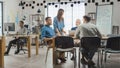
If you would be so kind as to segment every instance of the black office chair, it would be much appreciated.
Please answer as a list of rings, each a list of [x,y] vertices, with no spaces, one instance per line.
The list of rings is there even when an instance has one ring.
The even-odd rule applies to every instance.
[[[76,49],[74,47],[74,43],[73,38],[65,36],[58,36],[60,37],[56,37],[55,40],[55,53],[60,52],[69,52],[73,53],[74,59],[74,68],[76,68]],[[57,55],[56,56],[57,58]],[[57,60],[57,59],[56,58],[56,60]],[[57,62],[56,61],[56,63],[57,63]]]
[[[20,42],[20,51],[23,51],[25,55],[26,52],[24,52],[29,50],[22,48],[27,45],[27,39],[26,38],[22,38],[22,40],[21,38],[19,44]]]
[[[99,54],[100,50],[97,48],[99,48],[101,43],[101,39],[97,37],[85,37],[81,38],[81,43],[80,41],[81,46],[79,48],[79,61],[78,59],[79,63],[78,61],[79,65],[78,63],[79,66],[78,67],[80,68],[80,56],[81,48],[86,48],[84,49],[91,50],[96,49],[97,52],[98,50],[98,55],[97,66],[100,67],[99,64]]]
[[[105,53],[104,58],[104,64],[105,62],[104,68],[106,65],[107,57],[107,53],[120,53],[120,36],[116,36],[118,37],[112,37],[108,38],[106,46],[104,50],[103,51],[105,52],[104,55]],[[103,59],[103,58],[102,57],[102,59]]]

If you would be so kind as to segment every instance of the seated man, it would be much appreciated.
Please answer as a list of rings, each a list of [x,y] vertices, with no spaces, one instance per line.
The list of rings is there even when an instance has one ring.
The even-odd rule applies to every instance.
[[[80,19],[77,19],[75,23],[76,27],[72,27],[70,31],[69,32],[69,36],[73,37],[78,26],[80,26],[81,22]]]
[[[71,30],[76,30],[77,28],[81,23],[80,19],[77,19],[75,23],[76,25],[76,27],[72,27]]]
[[[91,19],[89,18],[91,17],[85,16],[83,18],[83,24],[80,25],[77,29],[75,34],[75,38],[80,38],[81,39],[83,37],[100,37],[101,39],[101,35],[99,31],[95,25],[90,22]],[[90,68],[94,68],[95,63],[92,61],[92,59],[96,51],[96,49],[94,50],[95,49],[91,50],[90,51],[89,53],[87,49],[86,51],[86,48],[82,48],[82,56],[81,63],[85,64],[89,64],[88,65]]]
[[[42,27],[41,32],[41,38],[42,40],[46,40],[47,42],[47,44],[51,44],[51,41],[54,36],[55,38],[55,34],[54,31],[50,26],[52,23],[51,17],[46,17],[45,21],[46,19],[46,25]]]
[[[22,37],[15,37],[15,39],[9,42],[7,50],[7,51],[3,54],[8,55],[10,50],[12,46],[12,45],[17,44],[17,51],[16,49],[15,54],[18,54],[20,49],[18,48],[20,48],[21,40],[25,39]],[[17,32],[17,34],[21,35],[22,34],[27,34],[27,30],[24,26],[24,22],[22,21],[20,21],[19,24],[20,28]]]
[[[47,44],[50,45],[51,45],[52,41],[51,40],[55,37],[55,33],[54,30],[49,26],[52,24],[52,20],[51,17],[46,17],[45,22],[46,20],[46,25],[42,27],[41,36],[42,40],[47,41]],[[64,53],[59,53],[59,54],[58,58],[62,61],[60,62],[65,62],[67,60],[64,59],[62,54]]]

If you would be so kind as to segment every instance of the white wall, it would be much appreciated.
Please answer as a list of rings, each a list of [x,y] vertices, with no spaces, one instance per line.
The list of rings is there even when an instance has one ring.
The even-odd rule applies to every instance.
[[[47,3],[53,3],[54,2],[55,3],[59,1],[57,0],[46,0],[46,4],[45,4],[42,6],[37,6],[37,3],[43,3],[44,0],[33,0],[35,1],[35,5],[34,3],[33,5],[32,0],[21,0],[24,1],[28,4],[30,3],[31,4],[32,2],[32,5],[36,8],[32,9],[32,7],[28,6],[27,8],[25,5],[25,9],[21,9],[23,8],[20,6],[19,7],[19,12],[20,10],[19,15],[21,20],[23,17],[24,16],[26,16],[26,21],[25,19],[26,24],[29,24],[33,26],[32,21],[29,20],[31,19],[30,16],[32,14],[38,14],[37,11],[39,8],[41,11],[40,15],[41,14],[43,14],[45,16],[46,15],[44,5],[47,5]],[[61,2],[63,2],[67,1],[68,2],[70,0],[61,0]],[[75,1],[80,1],[78,0],[72,0]],[[20,2],[20,1],[19,0],[19,2]],[[46,9],[47,9],[47,8],[46,7]],[[54,11],[54,10],[53,9],[53,11]]]
[[[102,0],[94,0],[97,2],[101,5],[102,4],[110,4],[110,2],[113,2],[114,2],[113,9],[113,23],[112,21],[113,25],[115,25],[120,26],[120,12],[119,14],[120,10],[120,2],[117,2],[117,0],[109,0],[111,1],[109,2],[108,2],[102,3]],[[85,8],[85,13],[88,14],[90,12],[96,12],[96,8],[95,3],[88,3],[86,7],[85,6],[86,10]],[[87,4],[87,2],[89,0],[85,0]]]
[[[29,19],[28,15],[29,16],[31,14],[36,14],[38,9],[41,9],[41,14],[45,14],[45,10],[44,7],[39,6],[38,8],[35,3],[34,7],[35,5],[35,9],[31,9],[31,7],[27,7],[26,9],[26,6],[24,10],[23,11],[19,5],[18,7],[18,5],[20,1],[21,0],[0,0],[1,1],[3,1],[4,5],[4,22],[16,22],[17,13],[20,21],[24,15],[27,16],[28,21]],[[113,9],[113,25],[119,25],[120,27],[119,23],[120,21],[119,17],[120,19],[120,12],[119,14],[120,8],[119,10],[120,6],[120,1],[118,4],[117,0],[109,0],[114,2]],[[95,3],[91,3],[87,4],[88,5],[84,8],[86,8],[85,11],[86,14],[90,12],[96,12],[96,8]],[[103,3],[102,2],[102,0],[94,0],[100,4],[106,4],[106,3],[109,4],[107,2]],[[47,0],[47,2],[57,2],[57,0]],[[43,0],[34,0],[37,2],[42,3]],[[25,1],[32,1],[30,0],[22,0]],[[70,1],[68,0],[61,0],[64,1]],[[89,0],[85,0],[86,2]]]
[[[3,18],[4,16],[3,24],[5,23],[12,22],[10,23],[15,23],[16,21],[16,17],[19,10],[18,9],[18,1],[20,0],[0,0],[1,1],[3,2]],[[12,38],[6,38],[6,46],[8,44],[9,40],[14,39]],[[17,26],[16,25],[16,27],[17,27]]]
[[[15,22],[15,17],[17,16],[18,10],[18,0],[3,0],[3,4],[4,8],[3,6],[4,11],[3,9],[4,13],[4,22]]]
[[[9,23],[7,22],[11,23],[15,23],[16,22],[16,18],[18,11],[18,0],[0,0],[1,1],[3,2],[3,24],[4,25],[4,22],[5,23]],[[3,31],[4,29],[4,27],[5,26],[3,26]]]
[[[19,7],[20,9],[19,10],[22,12],[19,14],[23,16],[26,15],[28,17],[28,15],[31,15],[31,14],[37,14],[37,11],[38,9],[41,9],[41,14],[44,14],[45,15],[45,8],[43,6],[36,6],[36,3],[43,3],[43,0],[33,0],[36,1],[36,3],[32,5],[36,7],[33,9],[31,7],[25,7],[25,9],[24,10],[21,9],[21,7]],[[55,3],[55,2],[58,2],[58,0],[46,0],[46,3],[49,3],[49,2],[52,3],[53,2]],[[69,2],[69,0],[61,0],[61,2],[65,2],[66,1]],[[31,3],[31,0],[22,0]],[[80,0],[73,0],[73,1],[80,1]],[[82,1],[82,0],[81,0]],[[54,10],[53,11],[54,11]]]

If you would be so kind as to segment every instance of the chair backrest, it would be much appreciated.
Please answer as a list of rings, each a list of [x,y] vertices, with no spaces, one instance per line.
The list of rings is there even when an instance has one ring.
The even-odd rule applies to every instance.
[[[74,42],[72,37],[64,36],[58,36],[60,37],[56,37],[55,40],[55,47],[58,48],[63,48],[64,49],[69,48],[73,48],[74,46]]]
[[[120,36],[118,37],[112,37],[108,38],[106,48],[109,48],[113,50],[120,50]]]
[[[120,34],[108,34],[107,37],[119,37],[120,35]]]
[[[97,37],[84,37],[82,38],[81,39],[81,47],[85,48],[86,49],[90,49],[88,50],[93,49],[98,49],[99,48],[101,43],[101,39]]]
[[[21,39],[20,37],[19,44],[22,45],[23,45],[27,43],[27,38],[23,37]]]

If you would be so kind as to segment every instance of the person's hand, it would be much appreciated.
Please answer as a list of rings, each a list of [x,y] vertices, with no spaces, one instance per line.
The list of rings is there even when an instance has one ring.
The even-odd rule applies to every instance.
[[[66,31],[64,31],[62,32],[66,34]]]
[[[61,34],[59,33],[57,33],[57,36],[61,36]]]
[[[18,39],[20,37],[16,36],[15,38]]]
[[[44,38],[45,41],[48,41],[54,39],[52,38]]]
[[[76,44],[80,43],[80,41],[81,40],[77,39],[75,40],[74,41],[75,45]]]

